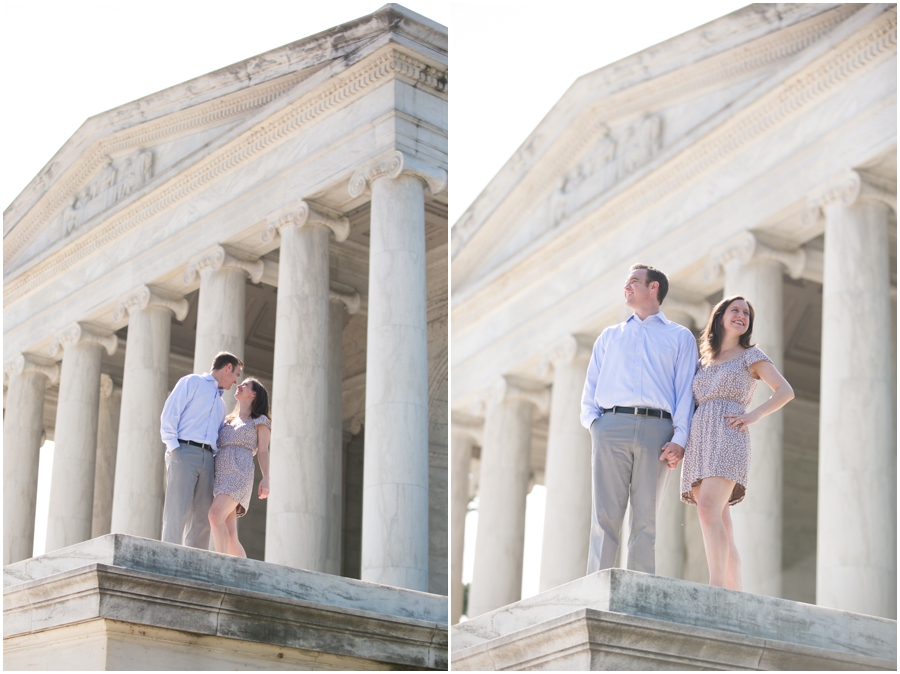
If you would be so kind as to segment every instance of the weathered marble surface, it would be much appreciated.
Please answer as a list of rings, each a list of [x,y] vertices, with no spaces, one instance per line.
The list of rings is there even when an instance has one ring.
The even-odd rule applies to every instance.
[[[696,632],[701,628],[765,640],[771,640],[892,661],[896,660],[897,627],[896,621],[698,584],[620,569],[612,569],[599,572],[452,627],[453,657],[464,651],[525,629],[587,609],[620,614],[678,625],[680,631]]]
[[[7,566],[4,570],[4,588],[9,589],[17,585],[72,571],[91,564],[101,564],[226,587],[404,618],[447,624],[447,597],[390,587],[342,577],[287,567],[251,559],[243,559],[120,534],[111,534]]]
[[[408,618],[234,587],[97,563],[87,563],[77,568],[7,588],[4,594],[4,635],[5,639],[51,630],[50,648],[43,648],[39,640],[31,647],[30,659],[38,666],[53,655],[52,634],[53,630],[97,619],[131,624],[140,636],[144,627],[161,628],[182,634],[222,637],[231,641],[236,650],[245,642],[266,644],[421,669],[446,669],[446,624]],[[164,654],[173,649],[164,639],[149,645]],[[219,556],[218,565],[228,574],[228,564]],[[147,652],[141,664],[145,669],[152,654]],[[184,662],[178,658],[178,669],[184,668]]]
[[[570,614],[556,618],[454,654],[452,664],[453,670],[579,670],[588,671],[725,669],[730,670],[895,670],[895,660],[842,652],[822,647],[813,647],[701,627],[686,628],[678,623],[592,609],[581,609]]]

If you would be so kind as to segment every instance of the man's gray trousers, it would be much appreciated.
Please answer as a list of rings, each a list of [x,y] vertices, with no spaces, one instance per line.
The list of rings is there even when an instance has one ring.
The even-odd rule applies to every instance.
[[[656,515],[668,482],[670,471],[666,462],[659,460],[663,445],[672,439],[674,428],[671,420],[606,412],[593,422],[590,430],[592,439],[592,519],[587,570],[588,574],[615,566],[625,512],[630,497],[632,506],[631,511],[630,532],[627,545],[627,569],[655,574],[655,530]]]
[[[214,456],[211,451],[198,447],[182,443],[178,447],[166,455],[167,483],[163,516],[162,542],[181,544],[184,535],[184,545],[205,550],[209,549],[210,533],[210,524],[208,518],[209,509],[212,503],[215,471],[214,466]]]

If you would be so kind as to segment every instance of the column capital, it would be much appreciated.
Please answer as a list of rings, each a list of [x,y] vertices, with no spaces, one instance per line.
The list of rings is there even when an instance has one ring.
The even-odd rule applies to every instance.
[[[280,233],[282,228],[292,226],[319,226],[329,228],[333,233],[336,241],[343,242],[348,238],[350,230],[349,220],[340,212],[307,200],[297,200],[269,214],[264,221],[261,233],[261,240],[265,243],[271,243]]]
[[[806,263],[806,253],[804,249],[784,250],[770,246],[762,242],[753,232],[744,231],[711,251],[704,269],[704,278],[709,283],[713,283],[728,264],[746,264],[755,259],[766,259],[781,263],[792,278],[800,278]]]
[[[840,202],[847,206],[853,205],[859,199],[875,200],[884,203],[897,213],[897,202],[896,195],[878,183],[870,177],[853,170],[851,170],[834,178],[809,194],[807,198],[807,206],[801,217],[802,226],[806,228],[813,226],[823,217],[824,209],[835,202]]]
[[[587,359],[591,356],[594,342],[596,338],[578,334],[570,334],[557,342],[542,355],[540,364],[538,369],[541,379],[546,379],[551,376],[551,370],[561,365],[572,363],[579,359]]]
[[[331,287],[329,290],[329,297],[330,301],[339,302],[343,302],[348,313],[352,315],[359,311],[361,304],[361,299],[359,293],[354,290],[348,291],[341,290]]]
[[[264,272],[264,262],[259,258],[247,259],[239,253],[221,245],[217,245],[191,258],[188,262],[183,275],[183,281],[186,286],[193,283],[202,270],[208,267],[214,270],[225,268],[239,269],[245,272],[253,283],[260,283]]]
[[[82,342],[99,344],[104,347],[109,355],[113,355],[116,351],[118,344],[118,338],[111,331],[82,322],[76,322],[63,330],[54,337],[50,350],[51,355],[55,357],[65,348]]]
[[[51,360],[25,353],[20,353],[9,361],[4,366],[4,372],[7,376],[18,375],[28,372],[33,372],[41,374],[45,376],[50,384],[56,384],[59,380],[59,366]]]
[[[135,309],[145,309],[149,306],[159,306],[169,309],[179,321],[184,320],[189,310],[189,304],[187,300],[165,291],[148,285],[142,285],[120,298],[118,305],[114,313],[114,320],[118,321]]]
[[[532,403],[541,415],[545,415],[549,412],[550,404],[550,392],[545,383],[532,381],[510,375],[502,375],[482,391],[472,411],[475,416],[482,416],[481,411],[488,406],[506,401],[523,400]]]
[[[483,436],[484,420],[480,418],[454,412],[451,413],[451,434],[461,434],[471,439],[480,447],[483,442]]]
[[[115,386],[111,377],[107,374],[101,372],[100,379],[100,392],[101,398],[110,398],[114,392]]]
[[[386,177],[392,179],[404,174],[412,175],[420,179],[428,188],[433,196],[447,188],[447,173],[444,169],[432,166],[423,160],[399,150],[394,150],[369,162],[355,172],[351,178],[349,185],[350,196],[355,198],[363,194],[370,183],[379,178]]]
[[[712,305],[706,301],[695,302],[685,301],[669,296],[666,299],[664,308],[662,308],[663,313],[670,311],[683,314],[689,318],[697,329],[703,329],[708,322],[712,309]]]

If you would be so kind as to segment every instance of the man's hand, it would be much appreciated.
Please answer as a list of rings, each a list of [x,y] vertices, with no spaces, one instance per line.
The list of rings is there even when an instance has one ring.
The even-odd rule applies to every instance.
[[[668,442],[663,446],[659,461],[666,461],[669,469],[675,469],[684,456],[684,448],[677,444],[672,442]]]

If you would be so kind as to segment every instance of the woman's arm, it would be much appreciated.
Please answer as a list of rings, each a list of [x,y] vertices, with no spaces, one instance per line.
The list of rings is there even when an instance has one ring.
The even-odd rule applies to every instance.
[[[773,391],[773,395],[766,401],[750,412],[740,415],[724,415],[726,419],[731,419],[727,422],[728,426],[742,430],[782,407],[795,397],[791,386],[772,363],[766,360],[754,362],[749,368],[754,377],[763,380]]]
[[[261,423],[257,427],[258,441],[257,452],[257,456],[263,477],[260,482],[258,490],[258,498],[265,499],[269,494],[269,454],[268,449],[271,436],[271,431],[269,427]]]

